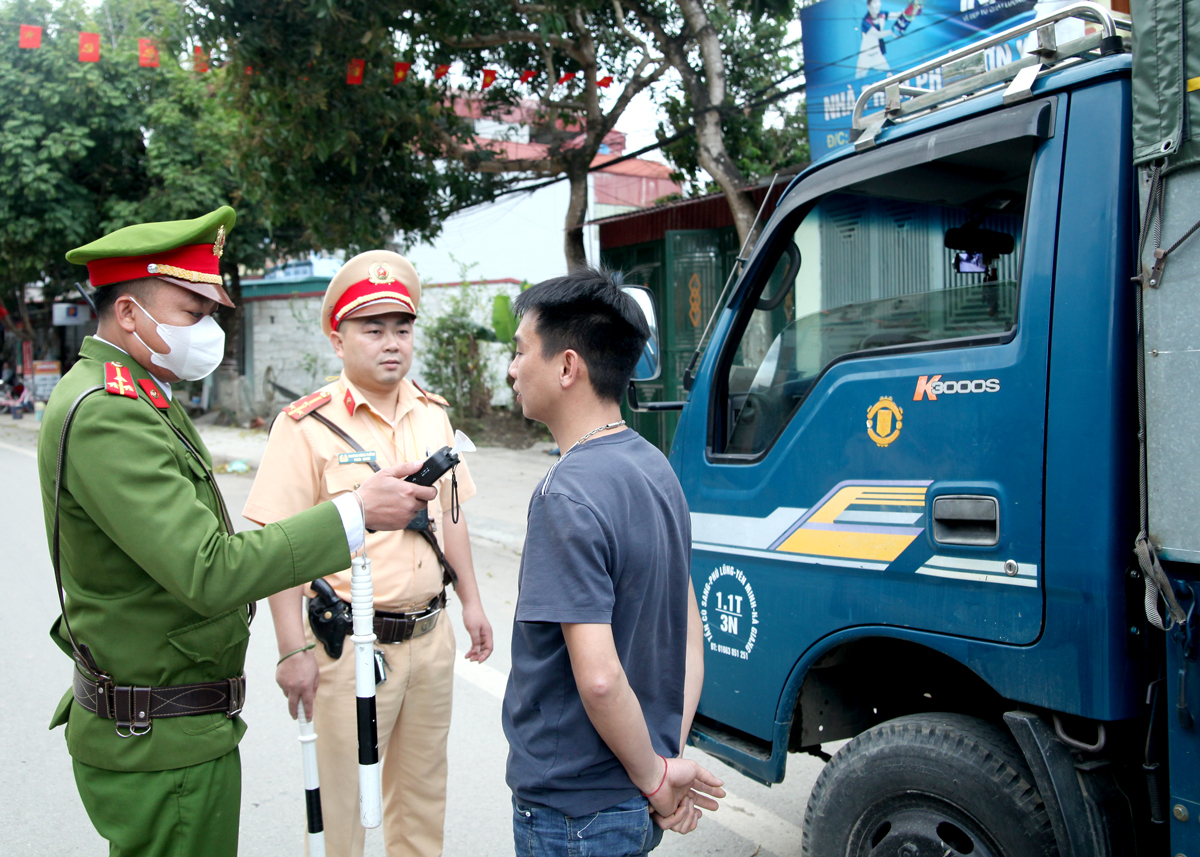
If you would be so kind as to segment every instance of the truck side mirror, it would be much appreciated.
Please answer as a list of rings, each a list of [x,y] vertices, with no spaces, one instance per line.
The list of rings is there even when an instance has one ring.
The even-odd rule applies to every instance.
[[[652,294],[645,287],[631,286],[623,286],[622,290],[633,299],[645,316],[650,332],[650,336],[634,371],[631,381],[650,381],[658,378],[661,371],[661,356],[658,338],[658,323]]]

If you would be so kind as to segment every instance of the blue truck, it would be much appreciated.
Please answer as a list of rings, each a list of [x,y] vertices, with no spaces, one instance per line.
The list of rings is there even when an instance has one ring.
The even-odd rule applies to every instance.
[[[706,632],[705,684],[690,742],[763,784],[782,782],[789,753],[810,753],[826,760],[804,813],[802,852],[807,855],[1182,855],[1200,857],[1200,684],[1196,648],[1200,505],[1200,431],[1189,417],[1200,405],[1200,376],[1181,355],[1200,352],[1200,248],[1165,246],[1180,218],[1200,219],[1200,184],[1186,170],[1169,175],[1170,138],[1157,161],[1136,150],[1135,116],[1143,107],[1129,20],[1093,3],[1081,3],[889,79],[863,93],[855,110],[856,142],[812,165],[786,189],[719,312],[683,403],[635,403],[636,407],[681,410],[670,456],[694,516],[692,574]],[[991,70],[981,60],[990,43],[1030,38],[1026,59]],[[1086,22],[1086,36],[1059,45],[1054,24],[1069,17]],[[939,67],[944,88],[928,92],[905,82]],[[1183,80],[1179,53],[1163,80]],[[845,741],[832,757],[822,747]]]

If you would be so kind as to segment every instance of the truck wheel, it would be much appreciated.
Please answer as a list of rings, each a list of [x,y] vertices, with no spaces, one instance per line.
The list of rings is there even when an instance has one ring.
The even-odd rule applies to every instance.
[[[849,741],[822,770],[810,795],[803,826],[802,854],[806,857],[1026,857],[1056,857],[1058,850],[1046,810],[1019,748],[1007,732],[975,717],[945,713],[904,716],[879,725]]]

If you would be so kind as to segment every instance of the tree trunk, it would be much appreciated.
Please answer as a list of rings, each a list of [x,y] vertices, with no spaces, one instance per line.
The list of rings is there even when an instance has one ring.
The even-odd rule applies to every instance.
[[[701,167],[714,179],[725,194],[739,237],[739,247],[751,248],[758,237],[755,225],[756,210],[752,196],[746,189],[746,180],[726,149],[720,109],[726,103],[728,76],[721,43],[702,0],[678,0],[679,7],[692,34],[692,44],[682,38],[671,39],[659,21],[655,20],[648,9],[642,8],[643,18],[656,33],[660,48],[671,64],[680,74],[692,105],[698,112],[694,121],[697,139],[697,159]],[[694,67],[688,58],[693,44],[699,49],[702,71]]]
[[[566,262],[568,271],[588,264],[585,248],[583,224],[586,220],[588,199],[588,164],[576,158],[572,158],[568,164],[567,170],[570,186],[569,204],[565,220],[565,235],[564,246]]]
[[[739,253],[742,247],[752,248],[761,230],[761,224],[756,228],[754,224],[757,212],[751,193],[746,188],[746,182],[737,166],[726,150],[720,116],[715,108],[696,117],[698,163],[717,183],[724,193],[732,215],[739,239]]]

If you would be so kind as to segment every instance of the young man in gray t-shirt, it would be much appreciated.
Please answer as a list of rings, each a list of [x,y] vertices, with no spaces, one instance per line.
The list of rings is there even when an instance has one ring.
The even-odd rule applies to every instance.
[[[609,857],[645,854],[659,843],[664,828],[689,833],[705,809],[716,810],[722,782],[694,762],[680,758],[703,684],[702,629],[690,578],[690,517],[679,482],[662,453],[624,425],[619,404],[649,334],[642,312],[608,275],[584,269],[530,288],[515,303],[521,319],[510,373],[525,416],[545,423],[564,452],[536,490],[530,504],[512,642],[512,670],[504,701],[503,724],[510,748],[506,779],[514,794],[514,836],[518,857],[566,856],[569,846]]]

